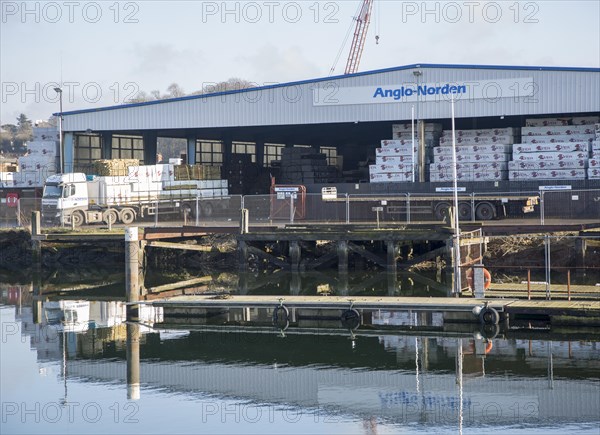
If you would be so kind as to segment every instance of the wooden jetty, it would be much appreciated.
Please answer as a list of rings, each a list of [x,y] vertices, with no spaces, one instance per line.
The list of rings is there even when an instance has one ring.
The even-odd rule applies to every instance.
[[[280,268],[297,272],[336,264],[340,274],[348,274],[351,255],[376,264],[389,273],[396,274],[419,262],[435,260],[438,265],[444,260],[448,271],[453,271],[453,229],[444,225],[391,225],[376,227],[369,225],[295,223],[284,227],[270,226],[246,227],[239,235],[240,228],[234,227],[207,228],[203,227],[146,228],[136,233],[133,239],[125,241],[127,262],[127,301],[136,303],[148,293],[144,286],[145,251],[146,247],[200,251],[214,250],[186,242],[217,233],[236,233],[240,270],[246,270],[251,255]],[[415,301],[412,308],[406,297],[375,308],[366,304],[360,309],[385,309],[391,306],[400,309],[439,310],[445,312],[462,312],[476,309],[483,303],[510,316],[511,302],[523,297],[530,297],[531,311],[538,314],[547,308],[546,316],[557,317],[561,309],[564,315],[597,319],[597,314],[589,316],[589,310],[580,299],[598,299],[598,293],[592,285],[585,288],[574,287],[566,290],[567,304],[559,309],[556,301],[537,300],[547,296],[545,288],[532,287],[526,294],[521,286],[510,284],[507,288],[494,284],[486,296],[506,298],[496,302],[490,299],[486,302],[476,299],[425,298]],[[77,232],[71,233],[42,234],[38,211],[32,217],[32,238],[34,245],[34,258],[39,262],[41,243],[95,243],[105,241],[113,243],[123,241],[123,233],[93,234]],[[482,227],[470,233],[463,232],[461,236],[461,267],[480,263],[486,241]],[[177,284],[151,290],[152,297],[187,294]],[[565,224],[552,229],[566,231],[576,227],[577,231],[588,232],[591,227],[597,228],[600,224]],[[565,289],[552,285],[551,297],[555,299],[565,296]],[[530,224],[526,231],[543,232],[551,228],[538,225],[534,229]],[[518,226],[508,226],[503,230],[515,235],[521,232]],[[204,298],[203,304],[225,303]],[[342,305],[348,306],[350,302],[346,299],[337,309],[343,309]],[[329,245],[328,249],[318,250],[324,242]],[[422,252],[413,252],[416,247],[423,247]],[[281,296],[289,303],[291,296]],[[206,284],[200,280],[191,284]],[[521,309],[520,315],[529,311]]]
[[[337,265],[339,271],[344,272],[349,269],[352,257],[370,262],[387,271],[394,273],[425,261],[435,261],[439,268],[444,263],[449,274],[453,269],[453,229],[443,224],[382,224],[378,226],[367,224],[318,223],[296,223],[275,225],[199,227],[192,226],[162,227],[148,227],[139,230],[140,249],[142,257],[146,248],[172,249],[203,252],[214,251],[214,247],[206,247],[186,242],[214,234],[236,234],[238,249],[238,263],[241,271],[248,270],[249,258],[256,258],[277,268],[288,270],[310,270]],[[592,230],[600,227],[600,223],[583,222],[579,223],[554,223],[547,225],[524,223],[518,224],[502,221],[484,222],[461,222],[461,266],[469,266],[481,261],[485,247],[486,237],[492,235],[510,235],[544,233],[550,231],[576,231],[583,237],[577,247],[577,255],[582,258],[576,262],[584,268],[587,244],[595,242],[589,237],[599,237],[600,232]],[[112,243],[122,241],[124,232],[105,232],[60,231],[42,233],[39,212],[32,212],[32,239],[34,250],[34,261],[39,258],[42,244],[91,244]],[[329,250],[317,249],[324,242],[330,245]]]
[[[454,322],[478,322],[496,324],[503,319],[519,318],[546,319],[552,324],[600,326],[600,301],[561,301],[501,299],[451,298],[388,297],[296,296],[279,296],[230,295],[183,296],[153,301],[137,302],[135,304],[148,304],[165,309],[165,315],[194,317],[200,309],[203,314],[207,310],[260,308],[273,310],[275,321],[278,315],[288,317],[290,310],[335,310],[342,316],[360,315],[359,311],[385,310],[392,311],[439,312],[445,313],[445,321]],[[497,316],[484,317],[481,313],[488,310]]]

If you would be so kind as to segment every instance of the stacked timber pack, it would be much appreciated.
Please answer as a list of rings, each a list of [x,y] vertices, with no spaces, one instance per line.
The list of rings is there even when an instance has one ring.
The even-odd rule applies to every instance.
[[[115,205],[138,200],[154,200],[167,199],[171,200],[180,196],[204,198],[214,198],[228,195],[227,184],[226,180],[216,179],[206,179],[208,171],[203,171],[200,165],[180,165],[166,164],[142,165],[136,164],[127,166],[123,174],[122,169],[124,163],[132,160],[118,159],[102,161],[97,167],[112,173],[107,175],[89,176],[90,181],[102,181],[106,191],[96,193],[98,197],[102,196],[108,204]],[[100,198],[90,198],[95,201],[100,201]]]
[[[414,181],[413,176],[413,158],[417,159],[417,146],[412,150],[412,139],[397,139],[393,140],[381,140],[381,147],[375,149],[375,153],[376,157],[375,164],[369,166],[369,174],[370,182],[374,183],[383,182],[399,182]]]
[[[139,159],[101,159],[93,162],[93,170],[96,175],[101,176],[124,176],[128,175],[129,167],[139,166]]]
[[[595,141],[597,117],[577,117],[573,118],[556,118],[530,119],[526,120],[526,126],[522,130],[522,143],[513,145],[513,158],[509,168],[509,180],[560,179],[569,180],[586,178],[591,164],[590,154],[595,157],[594,148],[598,146]]]
[[[220,166],[198,164],[192,165],[182,164],[173,166],[175,180],[179,181],[184,180],[216,180],[221,178],[221,170]]]
[[[519,135],[519,130],[511,127],[504,128],[464,130],[456,130],[456,146],[457,180],[464,181],[499,181],[508,179],[508,166],[515,137]],[[433,161],[429,166],[430,182],[436,182],[453,181],[453,160],[452,151],[453,139],[451,130],[445,130],[440,139],[440,146],[433,148]]]
[[[14,183],[14,177],[18,170],[17,162],[16,160],[12,161],[12,160],[8,161],[0,160],[0,188],[7,187],[13,187]]]
[[[52,127],[44,128],[33,127],[33,141],[27,143],[27,155],[18,158],[18,172],[15,172],[12,177],[12,186],[17,187],[41,187],[49,176],[57,173],[58,167],[57,163],[58,159],[58,153],[59,133],[57,129]]]
[[[282,157],[280,163],[280,183],[285,184],[311,184],[328,183],[336,180],[337,173],[334,167],[328,166],[326,154],[315,152],[314,148],[306,147],[287,147],[282,149]]]
[[[600,123],[595,123],[595,139],[592,143],[589,163],[587,173],[589,179],[600,179]]]
[[[224,177],[228,180],[229,193],[237,195],[254,194],[267,194],[270,183],[269,173],[268,169],[263,168],[257,163],[253,163],[250,155],[246,154],[233,154],[229,162],[223,168]]]
[[[419,153],[422,149],[419,145],[418,134],[415,130],[414,150],[412,146],[413,142],[413,137],[412,124],[409,123],[405,124],[394,124],[392,127],[392,140],[382,140],[379,148],[375,148],[375,164],[369,166],[369,174],[370,182],[374,183],[387,182],[412,182],[416,180],[416,176],[413,172],[419,159]],[[424,138],[424,147],[423,151],[427,157],[428,151],[438,144],[442,129],[441,124],[430,123],[426,123],[424,127],[425,131]]]
[[[424,123],[424,139],[425,149],[427,150],[431,149],[439,144],[439,140],[442,133],[442,124],[434,123]],[[404,124],[396,124],[392,125],[392,135],[393,139],[408,140],[412,140],[412,123],[406,123]],[[419,139],[419,133],[417,129],[417,124],[415,124],[415,138],[417,142]]]

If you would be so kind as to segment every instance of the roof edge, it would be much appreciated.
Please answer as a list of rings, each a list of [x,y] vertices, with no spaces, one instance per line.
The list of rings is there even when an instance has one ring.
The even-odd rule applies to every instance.
[[[101,107],[97,108],[76,110],[62,113],[63,116],[122,109],[191,100],[217,97],[219,96],[268,90],[289,86],[295,86],[332,80],[337,80],[355,77],[419,68],[442,69],[471,69],[496,70],[550,71],[593,72],[600,72],[600,68],[586,67],[531,66],[487,65],[463,64],[433,64],[420,63],[367,71],[351,74],[333,76],[282,83],[272,85],[249,88],[237,90],[231,90],[207,94],[195,95],[166,99]],[[52,116],[60,116],[61,112],[55,112]]]

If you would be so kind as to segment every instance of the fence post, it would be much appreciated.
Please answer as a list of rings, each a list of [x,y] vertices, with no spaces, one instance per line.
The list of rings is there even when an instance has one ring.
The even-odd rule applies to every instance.
[[[471,193],[471,222],[475,222],[475,192]]]
[[[407,200],[406,198],[407,216],[407,223],[411,223],[411,208],[410,197],[410,193],[408,193],[406,194]]]
[[[106,220],[108,220],[107,225],[108,223],[108,231],[112,231],[112,222],[111,215],[110,210],[111,212],[110,204],[108,207],[108,211],[107,215],[108,219]]]
[[[545,225],[545,219],[544,200],[544,191],[542,190],[540,190],[540,223],[541,225]]]
[[[20,207],[21,198],[18,198],[17,201],[17,226],[20,227],[21,227],[21,205]]]
[[[349,224],[350,222],[350,215],[349,217],[350,211],[350,206],[349,195],[350,194],[346,193],[346,224]]]
[[[568,301],[571,301],[571,277],[570,268],[567,272],[567,287],[568,297]]]
[[[527,274],[527,292],[528,300],[531,300],[531,271],[532,270],[528,269]]]
[[[546,286],[546,300],[551,300],[550,287],[550,281],[551,277],[550,268],[551,261],[550,260],[550,239],[548,235],[544,235],[545,257],[545,264]]]
[[[158,227],[158,217],[159,203],[157,199],[155,202],[155,215],[154,224],[155,228]]]

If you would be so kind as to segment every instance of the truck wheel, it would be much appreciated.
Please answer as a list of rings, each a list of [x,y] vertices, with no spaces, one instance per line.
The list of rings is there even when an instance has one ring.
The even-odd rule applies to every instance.
[[[120,218],[122,222],[122,223],[127,225],[132,223],[135,219],[136,215],[134,210],[130,208],[126,208],[121,211]]]
[[[490,202],[484,202],[477,205],[476,210],[476,216],[477,220],[493,220],[496,216],[496,212],[495,208]]]
[[[112,209],[104,212],[103,217],[103,222],[107,224],[113,225],[114,224],[118,221],[118,213],[116,210]]]
[[[189,217],[195,218],[195,208],[191,208],[193,207],[188,203],[183,203],[180,209],[181,215],[182,217],[186,215]]]
[[[442,202],[435,205],[434,214],[435,218],[438,220],[445,220],[449,215],[450,204],[446,202]]]
[[[462,220],[470,220],[472,216],[472,212],[470,203],[465,202],[460,202],[458,206],[459,219]]]
[[[74,211],[71,215],[71,220],[75,227],[77,227],[81,226],[84,222],[85,220],[83,215],[81,211]]]
[[[213,212],[213,205],[210,203],[205,203],[203,204],[202,205],[202,213],[205,217],[209,217],[212,216]]]

